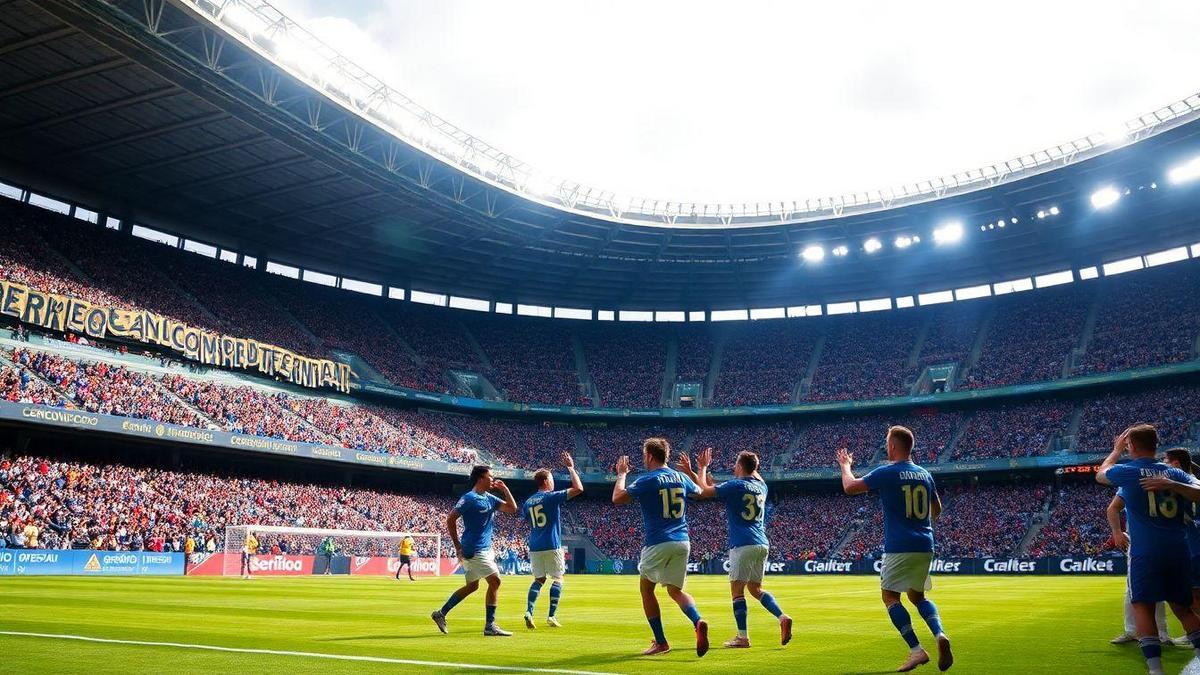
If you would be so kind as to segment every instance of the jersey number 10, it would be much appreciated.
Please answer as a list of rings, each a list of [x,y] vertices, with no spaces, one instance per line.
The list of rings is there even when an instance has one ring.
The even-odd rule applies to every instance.
[[[918,484],[914,485],[903,485],[902,488],[904,494],[905,502],[906,518],[921,520],[925,520],[929,515],[929,497],[928,490],[925,485]]]

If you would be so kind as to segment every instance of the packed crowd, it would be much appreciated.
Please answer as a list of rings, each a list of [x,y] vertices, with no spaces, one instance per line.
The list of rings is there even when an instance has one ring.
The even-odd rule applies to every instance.
[[[843,447],[854,453],[856,466],[869,466],[875,458],[882,459],[887,429],[893,425],[903,425],[913,430],[916,440],[913,457],[918,463],[931,464],[940,461],[962,419],[959,412],[919,411],[901,415],[842,416],[831,420],[797,424],[797,440],[785,467],[795,469],[833,467],[835,450]]]
[[[1076,450],[1080,452],[1103,453],[1111,451],[1113,438],[1130,425],[1141,422],[1153,422],[1158,430],[1161,445],[1166,447],[1194,439],[1193,425],[1200,420],[1200,385],[1177,385],[1164,388],[1147,390],[1135,393],[1113,394],[1091,399],[1084,404],[1077,436]]]
[[[1005,296],[995,301],[995,310],[978,363],[969,369],[966,380],[959,383],[959,388],[977,389],[1056,379],[1060,378],[1071,350],[1077,346],[1094,290],[1089,286],[1077,287],[1073,285]]]
[[[579,382],[591,382],[603,407],[659,407],[669,331],[660,325],[579,323],[468,313],[412,306],[261,272],[108,230],[70,217],[4,200],[0,205],[0,277],[122,308],[144,308],[209,329],[277,344],[308,355],[322,355],[334,348],[354,352],[393,383],[416,389],[449,393],[448,367],[481,371],[511,401],[591,405]],[[1111,371],[1194,359],[1200,329],[1200,265],[1188,262],[1118,277],[929,308],[841,316],[678,327],[677,379],[703,382],[711,369],[717,339],[725,340],[711,403],[722,406],[789,402],[803,378],[816,344],[824,336],[825,346],[805,398],[812,401],[863,399],[904,394],[925,364],[957,362],[965,366],[960,388],[975,389],[1054,379],[1069,374]],[[1088,311],[1098,301],[1097,321],[1082,359],[1072,367],[1072,352],[1080,343]],[[589,372],[579,373],[571,347],[573,334],[582,339]],[[977,363],[966,366],[983,325],[988,328]],[[915,343],[927,321],[929,328],[920,346]]]
[[[806,319],[793,319],[762,322],[730,327],[723,349],[719,372],[713,395],[714,405],[721,406],[789,403],[792,399],[793,391],[806,373],[821,326],[816,322]]]
[[[955,448],[954,459],[984,459],[1021,457],[1045,454],[1053,449],[1050,443],[1067,431],[1073,407],[1070,403],[1051,400],[1044,400],[1027,403],[1002,405],[998,407],[979,410],[972,414]]]
[[[498,461],[513,467],[562,469],[562,454],[574,454],[575,445],[573,428],[565,425],[546,422],[494,421],[462,416],[456,416],[448,419],[448,424],[452,425],[464,442],[472,447],[484,449]]]
[[[1045,524],[1038,533],[1029,550],[1030,555],[1041,556],[1115,553],[1111,540],[1111,531],[1105,519],[1105,511],[1115,494],[1115,489],[1089,481],[1063,483],[1058,491]]]
[[[939,556],[964,558],[1006,556],[1016,554],[1035,516],[1039,515],[1051,489],[1043,483],[1032,483],[1015,485],[995,485],[953,488],[942,491],[941,496],[946,510],[944,516],[937,521],[935,529]]]
[[[836,317],[831,325],[821,358],[806,399],[815,401],[869,399],[907,394],[907,386],[918,373],[908,363],[922,325],[926,318],[923,312],[898,311]]]
[[[0,395],[6,401],[13,403],[26,403],[57,406],[63,403],[61,396],[50,386],[40,379],[30,374],[26,369],[17,367],[5,363],[0,365]],[[5,359],[10,355],[4,354]]]

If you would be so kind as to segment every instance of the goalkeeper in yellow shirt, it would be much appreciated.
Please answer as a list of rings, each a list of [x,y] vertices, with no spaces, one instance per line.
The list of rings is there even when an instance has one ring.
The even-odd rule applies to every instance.
[[[399,581],[402,568],[407,566],[408,570],[408,577],[410,581],[415,581],[412,572],[412,561],[414,550],[414,541],[411,536],[405,535],[399,543],[399,557],[400,561],[396,571],[395,579]]]
[[[243,579],[250,579],[250,565],[251,557],[258,552],[259,543],[253,532],[248,531],[244,543],[242,558],[242,575]]]

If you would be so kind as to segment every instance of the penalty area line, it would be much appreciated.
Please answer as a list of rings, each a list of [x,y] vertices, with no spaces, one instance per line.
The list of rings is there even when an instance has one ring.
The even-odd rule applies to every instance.
[[[67,640],[95,643],[174,648],[222,652],[312,658],[335,660],[367,662],[447,668],[508,672],[539,673],[552,673],[570,675],[614,675],[609,673],[575,670],[491,665],[417,660],[361,655],[353,655],[298,651],[227,647],[214,645],[102,638],[64,634],[52,634],[29,632],[0,630],[0,635],[22,637]]]

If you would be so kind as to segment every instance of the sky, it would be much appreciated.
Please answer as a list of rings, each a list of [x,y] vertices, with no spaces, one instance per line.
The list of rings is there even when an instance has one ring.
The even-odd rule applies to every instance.
[[[689,202],[791,201],[889,187],[987,165],[1100,131],[1200,91],[1200,3],[1193,0],[1011,0],[987,3],[946,0],[795,2],[722,1],[438,0],[271,0],[280,10],[407,96],[461,128],[549,174],[630,196]]]

